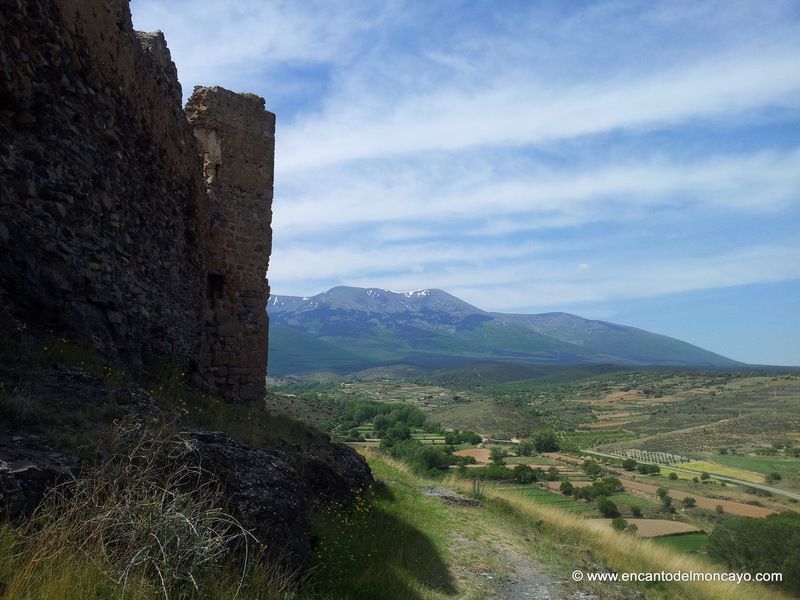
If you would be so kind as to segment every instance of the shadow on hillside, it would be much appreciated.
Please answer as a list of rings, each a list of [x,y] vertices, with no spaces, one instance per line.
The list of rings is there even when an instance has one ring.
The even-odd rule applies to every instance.
[[[335,597],[359,599],[411,599],[424,598],[419,589],[424,588],[448,595],[455,595],[457,591],[447,565],[430,537],[419,529],[381,507],[375,507],[365,512],[356,512],[352,517],[328,520],[316,526],[323,540],[318,551],[313,577],[315,591]],[[394,499],[391,490],[379,487],[378,495],[387,500]]]

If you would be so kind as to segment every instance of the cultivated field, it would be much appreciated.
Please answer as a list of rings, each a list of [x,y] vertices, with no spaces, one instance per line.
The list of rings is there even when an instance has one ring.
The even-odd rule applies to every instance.
[[[702,531],[697,527],[690,524],[675,520],[655,519],[642,519],[633,518],[626,519],[629,524],[636,525],[637,529],[637,536],[647,538],[654,538],[660,536],[669,536],[678,534],[693,533]],[[598,524],[605,528],[611,528],[612,524],[612,519],[600,518],[602,519],[592,519],[590,522]]]

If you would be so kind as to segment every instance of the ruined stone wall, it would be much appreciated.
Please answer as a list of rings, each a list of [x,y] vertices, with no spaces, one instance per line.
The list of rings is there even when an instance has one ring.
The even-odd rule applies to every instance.
[[[181,87],[163,35],[134,32],[127,0],[0,0],[0,311],[0,336],[35,328],[92,342],[105,356],[135,370],[142,366],[148,355],[168,356],[194,369],[200,378],[230,395],[262,393],[266,355],[265,284],[271,193],[274,116],[264,111],[262,100],[213,88],[207,108],[195,101],[193,110],[207,136],[216,136],[224,160],[219,179],[209,185],[215,212],[211,215],[201,152],[181,105]],[[208,274],[222,276],[225,303],[217,303],[218,280]],[[251,347],[234,341],[240,333]]]
[[[185,108],[204,157],[204,172],[209,201],[209,234],[205,245],[206,291],[203,315],[204,329],[201,362],[218,389],[230,396],[248,400],[263,398],[267,363],[267,316],[264,309],[270,293],[265,276],[271,248],[271,209],[273,186],[275,115],[264,110],[264,98],[248,94],[236,94],[218,87],[197,87]]]

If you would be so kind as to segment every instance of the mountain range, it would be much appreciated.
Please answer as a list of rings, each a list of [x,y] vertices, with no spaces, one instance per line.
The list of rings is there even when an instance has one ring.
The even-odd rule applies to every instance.
[[[734,367],[742,364],[680,340],[632,327],[583,318],[569,313],[513,314],[486,312],[440,289],[426,289],[408,292],[340,286],[310,297],[272,295],[267,308],[270,318],[269,371],[276,375],[328,370],[344,373],[385,365],[405,364],[428,368],[441,368],[471,362],[501,362],[535,364],[615,364],[627,366]]]

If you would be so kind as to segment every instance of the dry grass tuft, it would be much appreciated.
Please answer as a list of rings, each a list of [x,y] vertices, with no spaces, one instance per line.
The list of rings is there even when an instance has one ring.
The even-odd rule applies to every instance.
[[[104,576],[121,597],[138,597],[142,589],[158,590],[164,598],[191,596],[200,591],[203,579],[213,570],[234,563],[239,565],[239,581],[233,585],[231,598],[238,595],[258,540],[235,519],[223,511],[219,489],[215,479],[199,467],[191,443],[166,429],[150,430],[137,421],[117,425],[106,452],[108,459],[90,471],[53,489],[23,532],[18,566],[5,590],[6,597],[54,597],[58,590],[43,591],[54,584],[53,569],[60,565],[72,565],[89,576]],[[97,589],[99,582],[84,582],[87,589]],[[289,581],[278,581],[278,587],[285,587]]]

